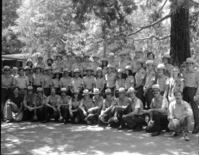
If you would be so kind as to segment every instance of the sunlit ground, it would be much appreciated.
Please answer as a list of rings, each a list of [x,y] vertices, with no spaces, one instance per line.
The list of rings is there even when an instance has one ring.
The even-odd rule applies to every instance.
[[[151,137],[150,134],[145,133],[144,131],[135,133],[126,131],[119,131],[115,129],[104,127],[80,125],[73,125],[69,124],[65,125],[53,122],[45,124],[37,123],[24,122],[22,123],[12,123],[8,124],[4,123],[1,124],[1,154],[22,154],[29,155],[27,154],[44,155],[46,154],[51,155],[71,155],[75,154],[80,155],[119,155],[123,154],[128,155],[192,155],[198,155],[199,151],[199,135],[194,135],[190,134],[190,142],[185,142],[182,136],[176,137],[175,138],[169,137],[164,137],[163,135],[156,137]]]

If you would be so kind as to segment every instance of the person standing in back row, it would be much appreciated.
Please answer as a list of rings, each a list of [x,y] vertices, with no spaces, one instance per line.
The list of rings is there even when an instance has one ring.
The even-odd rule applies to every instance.
[[[185,83],[185,87],[183,91],[183,100],[184,100],[189,103],[190,103],[193,111],[194,119],[195,123],[194,124],[194,130],[191,132],[194,134],[199,133],[199,109],[197,104],[198,100],[199,90],[199,75],[195,70],[194,72],[194,67],[195,63],[194,59],[190,58],[187,58],[186,62],[186,66],[187,68],[186,72],[184,76]]]

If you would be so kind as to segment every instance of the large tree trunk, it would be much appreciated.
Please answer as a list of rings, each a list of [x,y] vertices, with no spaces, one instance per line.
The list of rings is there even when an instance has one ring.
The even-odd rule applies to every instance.
[[[187,57],[190,57],[190,41],[189,22],[189,12],[188,8],[186,8],[180,7],[176,12],[172,14],[171,19],[171,30],[170,49],[170,53],[173,60],[173,65],[179,66],[185,61]]]

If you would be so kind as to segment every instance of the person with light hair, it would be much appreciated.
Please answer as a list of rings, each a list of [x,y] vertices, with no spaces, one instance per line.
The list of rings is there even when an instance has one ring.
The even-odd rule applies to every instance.
[[[191,139],[188,137],[188,133],[190,128],[191,120],[191,116],[192,118],[193,114],[192,110],[190,106],[186,101],[182,100],[182,92],[178,90],[174,92],[174,95],[176,100],[172,101],[169,106],[169,114],[168,116],[169,124],[168,126],[171,131],[173,131],[172,136],[177,136],[182,130],[184,134],[184,137],[185,141],[189,141]]]

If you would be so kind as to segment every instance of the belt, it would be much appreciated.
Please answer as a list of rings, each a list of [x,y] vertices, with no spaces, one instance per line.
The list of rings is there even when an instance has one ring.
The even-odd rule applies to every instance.
[[[198,88],[192,87],[186,87],[184,88],[191,89],[196,89]]]

